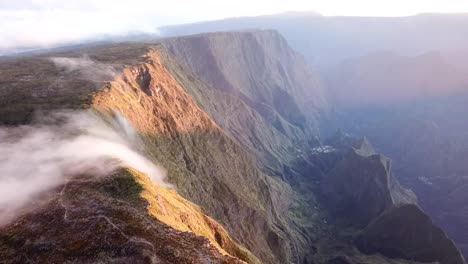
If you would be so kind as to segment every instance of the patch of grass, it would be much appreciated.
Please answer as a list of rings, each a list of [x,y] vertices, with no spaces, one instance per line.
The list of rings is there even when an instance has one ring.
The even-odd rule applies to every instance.
[[[139,199],[141,194],[143,191],[143,187],[135,178],[131,173],[126,170],[120,172],[116,175],[110,178],[109,184],[104,185],[104,190],[113,197],[120,199]]]

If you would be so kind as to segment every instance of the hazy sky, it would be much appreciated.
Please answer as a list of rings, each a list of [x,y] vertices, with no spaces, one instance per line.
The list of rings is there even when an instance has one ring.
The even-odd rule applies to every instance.
[[[163,25],[217,19],[229,17],[269,14],[290,11],[315,11],[324,15],[375,16],[403,16],[428,12],[468,12],[468,0],[388,0],[384,1],[374,0],[281,0],[232,0],[228,1],[218,0],[118,0],[0,0],[0,51],[26,45],[39,46],[47,46],[53,44],[82,40],[104,34],[125,34],[129,31],[157,32],[156,27]]]

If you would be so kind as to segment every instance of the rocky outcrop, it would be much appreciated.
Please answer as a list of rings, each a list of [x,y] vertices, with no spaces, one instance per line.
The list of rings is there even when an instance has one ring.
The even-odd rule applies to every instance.
[[[413,204],[402,204],[391,208],[371,223],[360,235],[357,240],[357,244],[360,250],[368,254],[380,253],[390,257],[410,259],[422,262],[431,262],[438,261],[439,263],[462,264],[465,262],[463,257],[454,244],[441,229],[434,225],[430,218],[417,206]]]
[[[351,137],[345,137],[349,140],[343,140],[343,134],[339,133],[329,142],[338,142],[344,145],[352,145],[351,149],[325,177],[322,184],[324,197],[331,213],[336,217],[338,224],[360,230],[355,243],[361,251],[367,254],[374,254],[379,253],[391,258],[399,258],[424,262],[457,263],[465,263],[463,257],[454,244],[439,227],[434,224],[431,220],[416,204],[416,196],[410,191],[404,189],[392,175],[390,159],[374,152],[372,147],[367,140],[356,140],[352,143]]]
[[[467,140],[465,131],[468,125],[465,118],[468,102],[466,94],[461,94],[455,97],[437,98],[402,104],[397,104],[390,107],[380,106],[349,109],[333,122],[344,129],[359,136],[366,135],[379,150],[393,159],[393,169],[398,180],[417,194],[419,203],[422,209],[431,216],[435,224],[441,227],[463,252],[468,257],[468,218],[466,202],[468,198],[466,191],[468,180],[464,175],[468,173],[466,144]]]
[[[345,225],[350,225],[362,228],[366,226],[374,219],[386,210],[397,204],[404,202],[415,202],[415,196],[410,192],[402,188],[391,175],[391,161],[387,158],[379,154],[372,153],[372,149],[366,140],[362,140],[360,148],[352,148],[336,166],[325,177],[323,184],[323,194],[327,198],[327,202],[334,214],[341,216],[340,218],[345,220]]]
[[[343,132],[341,129],[338,129],[334,135],[325,141],[325,144],[333,147],[339,151],[347,151],[352,148],[362,156],[369,156],[377,154],[373,147],[370,143],[367,138],[357,139],[351,135]]]

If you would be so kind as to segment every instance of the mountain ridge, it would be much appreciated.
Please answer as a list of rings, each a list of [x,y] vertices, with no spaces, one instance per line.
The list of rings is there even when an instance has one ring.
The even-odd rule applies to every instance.
[[[11,125],[29,122],[35,109],[47,111],[63,107],[93,109],[105,120],[112,120],[115,110],[123,115],[137,130],[152,161],[157,161],[167,169],[169,181],[177,187],[177,192],[160,189],[155,193],[149,183],[136,197],[147,199],[151,206],[144,208],[144,218],[168,223],[180,231],[190,231],[211,241],[204,256],[220,263],[239,260],[220,256],[223,249],[232,256],[255,264],[257,258],[264,263],[326,263],[334,259],[347,258],[349,262],[390,263],[415,263],[408,259],[391,259],[378,254],[366,255],[357,250],[354,243],[333,231],[335,226],[328,223],[329,212],[316,195],[317,182],[326,172],[314,161],[323,160],[326,166],[333,168],[341,156],[335,151],[323,151],[320,141],[312,135],[314,115],[302,126],[295,119],[309,110],[296,87],[267,82],[282,76],[278,83],[294,82],[284,76],[276,65],[268,72],[258,75],[258,80],[249,80],[251,90],[263,88],[267,99],[272,90],[283,89],[280,97],[290,98],[290,104],[278,105],[272,100],[264,100],[256,94],[245,90],[245,86],[232,84],[233,80],[223,78],[229,71],[218,71],[231,92],[223,101],[210,100],[226,96],[226,90],[215,82],[209,82],[209,77],[202,70],[193,76],[194,64],[191,71],[185,73],[183,58],[190,59],[186,56],[171,56],[172,51],[166,45],[181,45],[163,42],[159,44],[120,44],[101,49],[90,48],[72,53],[73,58],[80,58],[85,51],[96,63],[112,64],[119,74],[97,82],[86,80],[79,71],[54,70],[52,61],[40,57],[36,59],[44,64],[28,65],[29,58],[20,58],[15,63],[27,66],[24,73],[18,72],[15,76],[29,81],[17,83],[16,89],[2,89],[10,108],[1,109],[2,123]],[[218,41],[231,52],[240,52],[247,44],[251,52],[266,52],[272,44],[286,45],[280,36],[268,31],[254,36],[250,33],[233,33],[209,36],[202,40],[209,46]],[[196,261],[200,259],[189,246],[187,253],[174,253],[185,246],[181,245],[165,249],[157,256],[168,263],[175,262]],[[22,225],[13,226],[9,231],[2,230],[1,252],[11,255],[11,233],[28,230],[31,218],[25,217]],[[239,112],[247,117],[232,124],[215,115],[232,102],[239,107]],[[289,63],[295,67],[303,67],[304,63],[294,56],[281,56],[267,52],[259,64],[275,57],[281,58],[280,63]],[[167,229],[167,235],[179,236],[184,241],[199,240],[195,244],[201,247],[208,242],[200,237]],[[22,241],[19,245],[26,247],[33,246],[34,250],[25,252],[25,257],[53,250],[49,247],[42,248],[38,237],[32,245]],[[236,127],[250,127],[265,134],[245,138],[236,134]],[[31,93],[29,89],[41,91],[62,74],[68,77],[44,95]],[[87,214],[93,215],[93,199],[98,195],[92,184],[82,190],[89,190],[91,199],[84,208]],[[238,67],[239,81],[253,70],[245,65],[256,66],[258,62],[238,60],[246,64]],[[280,126],[262,112],[265,108],[257,107],[252,101],[264,102],[270,109],[270,115],[281,116]],[[34,81],[27,70],[35,65],[38,76],[49,76],[37,87],[30,86]],[[299,112],[286,117],[280,108],[291,108]],[[125,185],[111,188],[125,193],[132,189]],[[126,251],[113,252],[111,247],[95,249],[119,255]],[[216,67],[224,67],[222,56],[214,59]],[[112,203],[106,202],[100,210],[113,211]],[[299,150],[287,146],[294,146],[293,138],[303,143]],[[173,213],[173,217],[168,217],[156,203],[163,203],[162,208]],[[111,214],[123,226],[128,218],[120,219],[118,214]],[[283,46],[275,52],[289,53],[288,46]],[[3,79],[2,88],[15,80]],[[266,148],[256,148],[255,142],[265,143]],[[303,68],[306,75],[313,79],[313,72]],[[154,238],[165,238],[164,234],[155,232]],[[107,220],[101,217],[97,225],[106,224]],[[19,91],[23,97],[8,96]],[[276,161],[268,162],[268,155],[275,157]],[[54,98],[67,98],[67,104]],[[107,201],[116,201],[114,196],[106,197]],[[243,96],[233,90],[246,92]],[[68,260],[73,260],[77,256],[68,256]],[[58,89],[67,84],[69,89]],[[62,214],[51,215],[62,219]],[[133,221],[127,221],[131,230]],[[52,54],[56,58],[65,54]],[[210,217],[222,225],[211,222]],[[304,80],[296,76],[296,82]],[[273,166],[277,160],[281,166]],[[134,175],[130,179],[142,179]],[[79,201],[87,201],[86,195]],[[41,230],[33,229],[34,235]],[[82,90],[70,89],[79,86]],[[202,228],[197,231],[197,222]],[[267,69],[272,63],[265,63]],[[135,198],[132,191],[129,198]]]

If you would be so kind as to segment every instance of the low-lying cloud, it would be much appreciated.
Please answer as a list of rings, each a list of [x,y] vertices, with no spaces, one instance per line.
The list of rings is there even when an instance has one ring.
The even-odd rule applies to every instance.
[[[91,59],[87,55],[79,58],[55,57],[50,58],[57,68],[64,70],[68,72],[77,72],[84,78],[88,80],[95,81],[102,81],[111,79],[116,73],[114,68],[110,65],[97,62]]]
[[[130,167],[146,174],[155,182],[166,187],[171,186],[164,181],[166,173],[163,169],[157,166],[137,151],[139,142],[136,133],[123,116],[117,115],[111,123],[106,123],[95,114],[90,111],[82,111],[80,112],[56,112],[38,120],[32,125],[11,128],[6,127],[0,128],[0,224],[5,224],[14,219],[17,214],[41,194],[65,183],[68,179],[85,175],[98,178],[109,175],[124,167]]]

